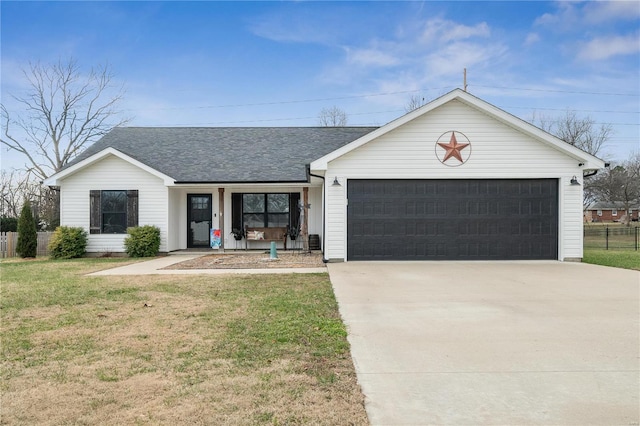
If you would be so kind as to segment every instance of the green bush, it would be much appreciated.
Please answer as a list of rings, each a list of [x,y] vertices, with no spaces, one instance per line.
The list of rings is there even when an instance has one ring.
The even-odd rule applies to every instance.
[[[131,257],[152,257],[158,255],[160,244],[160,231],[158,227],[149,225],[144,225],[146,226],[127,228],[128,235],[124,241],[126,253]]]
[[[87,244],[87,233],[82,227],[73,227],[61,226],[57,228],[52,236],[48,246],[51,258],[56,259],[69,259],[82,257],[85,253]]]
[[[18,220],[17,218],[9,217],[1,217],[0,220],[0,230],[3,232],[17,232],[17,226]]]
[[[37,251],[37,232],[35,220],[30,206],[30,202],[27,200],[22,209],[20,217],[18,221],[18,237],[16,249],[17,254],[23,258],[31,258],[36,257]]]

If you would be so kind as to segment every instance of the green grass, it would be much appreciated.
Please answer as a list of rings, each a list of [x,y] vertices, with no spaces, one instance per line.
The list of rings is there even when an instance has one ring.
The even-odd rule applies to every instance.
[[[0,423],[17,424],[196,424],[366,424],[367,420],[351,359],[345,332],[327,274],[245,275],[173,275],[129,277],[87,277],[87,273],[132,262],[124,259],[82,259],[58,261],[41,259],[1,261],[0,328],[0,404],[3,408]]]
[[[593,264],[636,270],[640,270],[640,251],[628,250],[609,250],[584,248],[583,262]]]

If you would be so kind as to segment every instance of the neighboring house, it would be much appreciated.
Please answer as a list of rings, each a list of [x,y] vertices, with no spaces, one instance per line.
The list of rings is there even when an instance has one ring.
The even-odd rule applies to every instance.
[[[589,222],[618,222],[625,221],[628,214],[630,221],[638,221],[640,207],[636,204],[632,204],[632,207],[627,211],[623,202],[595,202],[586,209],[585,220]]]
[[[161,251],[166,252],[209,245],[209,228],[222,230],[221,248],[231,249],[245,246],[236,242],[231,231],[248,225],[253,227],[294,226],[300,221],[309,234],[319,235],[324,256],[328,261],[391,259],[554,259],[565,260],[582,258],[582,176],[584,171],[604,168],[604,162],[463,91],[457,89],[381,127],[293,128],[115,128],[45,184],[60,187],[62,225],[85,227],[90,233],[88,252],[122,251],[127,226],[153,224],[161,229]],[[296,205],[306,205],[302,215]]]

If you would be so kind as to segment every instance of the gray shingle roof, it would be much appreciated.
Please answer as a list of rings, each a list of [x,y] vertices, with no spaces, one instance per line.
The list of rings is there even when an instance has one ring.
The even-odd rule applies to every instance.
[[[122,127],[114,129],[88,148],[69,165],[74,164],[109,147],[113,148],[180,182],[299,182],[307,180],[306,165],[376,129],[376,127],[294,127],[248,128],[234,127],[222,128],[189,128],[185,127],[165,128]]]

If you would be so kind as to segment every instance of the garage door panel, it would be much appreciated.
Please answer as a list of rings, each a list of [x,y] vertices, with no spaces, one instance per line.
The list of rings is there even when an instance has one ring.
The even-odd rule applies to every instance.
[[[349,201],[347,211],[347,254],[349,260],[389,259],[556,259],[558,219],[557,180],[551,179],[530,180],[349,180],[347,189]]]

